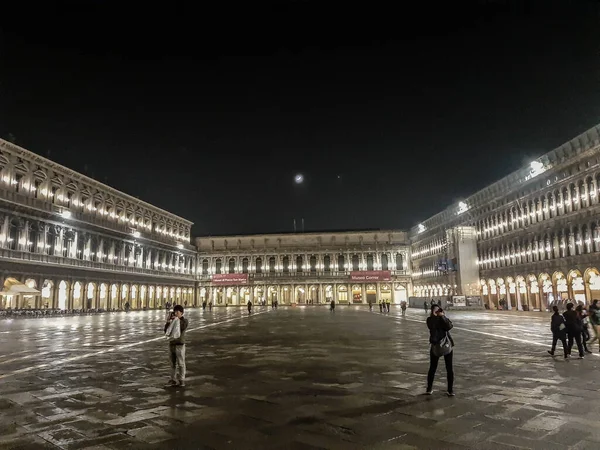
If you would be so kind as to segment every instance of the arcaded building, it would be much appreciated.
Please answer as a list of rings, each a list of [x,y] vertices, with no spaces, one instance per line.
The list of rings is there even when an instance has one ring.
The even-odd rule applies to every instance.
[[[488,308],[548,309],[551,304],[564,299],[571,299],[589,303],[593,298],[600,298],[600,234],[598,216],[600,209],[600,126],[596,126],[533,161],[529,164],[419,224],[411,230],[412,258],[411,262],[415,295],[425,297],[452,295],[480,295]]]
[[[6,293],[10,286],[20,282],[38,291],[35,295],[2,295],[0,308],[118,309],[128,302],[133,308],[156,307],[169,301],[192,304],[194,297],[196,258],[195,248],[190,244],[191,222],[119,191],[4,140],[0,140],[0,281]]]
[[[215,306],[246,304],[249,300],[256,304],[272,304],[276,299],[280,305],[317,305],[335,301],[340,304],[365,304],[381,300],[396,304],[407,299],[412,289],[409,268],[410,249],[407,232],[395,230],[337,232],[197,237],[199,292],[200,301],[212,302]]]

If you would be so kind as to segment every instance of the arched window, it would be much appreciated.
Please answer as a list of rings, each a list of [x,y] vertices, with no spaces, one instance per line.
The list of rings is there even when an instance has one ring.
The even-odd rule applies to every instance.
[[[284,256],[282,260],[283,270],[285,273],[289,272],[289,258],[288,256]]]
[[[383,253],[381,256],[381,260],[382,270],[389,270],[388,254],[387,253]]]
[[[310,271],[311,273],[315,273],[317,269],[316,264],[317,266],[317,259],[315,255],[312,255],[310,258]]]
[[[228,273],[233,274],[231,273],[235,273],[235,260],[234,258],[230,258],[228,264]]]
[[[345,263],[345,259],[344,255],[338,255],[338,271],[344,271],[346,270]]]
[[[246,256],[242,261],[242,273],[248,273],[249,260]]]
[[[359,263],[359,256],[355,254],[352,257],[352,269],[353,271],[357,271],[360,270]]]
[[[257,258],[255,263],[256,267],[256,273],[262,273],[262,258]]]
[[[270,273],[274,273],[276,270],[276,265],[275,267],[276,261],[275,257],[270,257],[269,260],[269,271]]]
[[[401,253],[397,253],[396,256],[396,270],[403,270],[404,266],[403,265],[403,256]]]
[[[298,272],[302,272],[303,270],[303,260],[302,256],[297,256],[296,261],[296,271]]]
[[[204,259],[202,263],[202,273],[203,275],[207,275],[208,273],[209,262],[208,259]]]
[[[370,271],[374,270],[374,261],[373,254],[367,254],[367,270],[371,270]]]
[[[323,263],[324,261],[324,271],[326,272],[330,272],[331,270],[331,259],[329,255],[325,255],[324,258]]]
[[[220,258],[215,261],[215,273],[217,274],[221,274],[222,272],[222,261]]]

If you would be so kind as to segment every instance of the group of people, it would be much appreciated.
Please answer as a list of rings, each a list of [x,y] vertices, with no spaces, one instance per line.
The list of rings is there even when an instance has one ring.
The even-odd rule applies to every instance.
[[[589,308],[589,314],[582,304],[578,304],[576,308],[572,302],[566,303],[566,310],[561,316],[558,306],[554,305],[552,308],[554,312],[551,319],[551,331],[553,336],[551,349],[547,352],[554,357],[555,351],[558,340],[562,343],[563,347],[564,358],[568,359],[571,355],[573,344],[576,343],[579,354],[579,359],[583,359],[586,353],[593,353],[587,346],[598,340],[600,352],[600,341],[599,337],[600,321],[600,307],[598,299],[593,301]],[[589,325],[591,325],[594,335],[592,339],[589,330]]]

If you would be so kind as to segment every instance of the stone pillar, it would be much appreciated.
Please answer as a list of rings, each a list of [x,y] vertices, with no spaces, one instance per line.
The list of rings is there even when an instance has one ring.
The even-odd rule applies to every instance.
[[[366,304],[367,303],[366,298],[366,286],[363,282],[363,284],[361,284],[361,302],[362,304]]]

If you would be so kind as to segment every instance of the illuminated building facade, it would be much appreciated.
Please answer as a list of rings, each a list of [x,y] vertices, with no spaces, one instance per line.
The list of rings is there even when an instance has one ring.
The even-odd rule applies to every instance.
[[[411,230],[413,284],[416,296],[425,297],[453,295],[480,295],[488,308],[545,310],[554,303],[568,298],[588,303],[594,298],[600,298],[600,232],[599,225],[600,201],[600,126],[596,126],[504,178],[423,222]],[[476,254],[469,250],[475,240]],[[460,254],[461,245],[467,250]]]
[[[197,238],[198,258],[199,296],[200,301],[212,302],[215,306],[232,305],[243,305],[250,301],[254,304],[272,304],[276,299],[280,305],[298,304],[303,305],[314,305],[328,303],[333,300],[340,304],[360,304],[375,303],[380,299],[397,304],[407,299],[411,289],[411,280],[408,268],[410,247],[407,232],[393,230],[375,231],[252,235]]]
[[[194,297],[196,252],[190,241],[191,222],[132,197],[4,140],[0,140],[0,280],[5,290],[18,281],[39,291],[37,295],[3,296],[0,309],[15,308],[100,309],[121,309],[127,302],[134,308],[157,307],[169,301],[192,304]]]

